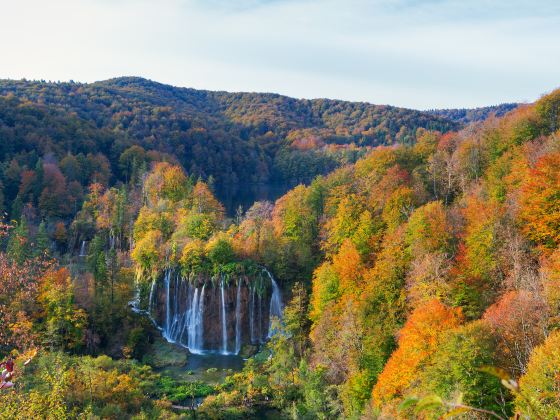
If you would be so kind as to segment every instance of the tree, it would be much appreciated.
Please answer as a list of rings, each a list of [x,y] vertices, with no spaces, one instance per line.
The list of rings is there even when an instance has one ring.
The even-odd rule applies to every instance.
[[[244,240],[249,242],[249,237],[254,237],[255,246],[254,253],[259,256],[261,252],[261,245],[263,241],[263,229],[265,224],[271,217],[273,209],[273,204],[268,201],[257,201],[247,211],[244,219],[240,227],[240,230],[244,231],[247,236]]]
[[[37,342],[37,337],[33,330],[32,320],[36,310],[35,302],[37,297],[40,278],[50,269],[50,263],[33,260],[25,260],[19,263],[8,257],[4,253],[0,253],[0,349],[27,349]]]
[[[294,347],[294,355],[298,360],[303,357],[308,346],[309,319],[308,316],[308,296],[304,287],[301,283],[297,283],[293,286],[291,294],[292,298],[284,310],[282,320],[284,332],[289,336]]]
[[[466,206],[461,210],[466,224],[461,235],[462,242],[459,243],[457,255],[451,294],[454,304],[463,306],[465,315],[473,319],[479,317],[483,311],[495,298],[495,291],[502,277],[498,264],[498,233],[501,219],[504,209],[491,202],[487,202],[480,195],[474,194],[467,197]]]
[[[389,230],[394,230],[401,224],[406,221],[414,209],[414,194],[412,189],[408,187],[399,187],[390,195],[383,208],[382,218]]]
[[[555,152],[543,155],[531,170],[521,186],[520,213],[520,218],[523,223],[523,230],[529,238],[548,250],[555,248],[560,244],[560,202],[558,198],[560,193],[560,152]]]
[[[206,214],[212,217],[213,221],[221,221],[225,211],[222,205],[215,197],[208,186],[208,185],[200,181],[198,181],[194,187],[192,195],[192,209],[199,214]]]
[[[354,297],[360,296],[362,289],[362,284],[364,276],[364,267],[361,261],[360,255],[353,243],[349,240],[345,240],[342,244],[338,253],[333,258],[333,267],[338,276],[339,282],[339,287],[343,295]]]
[[[409,317],[399,334],[398,348],[391,356],[380,375],[372,393],[374,404],[379,407],[396,399],[401,398],[413,383],[417,376],[430,361],[442,341],[442,333],[458,326],[462,321],[461,310],[448,308],[436,300],[432,300],[414,311]]]
[[[432,357],[432,361],[419,376],[419,383],[410,389],[410,394],[423,395],[437,395],[445,400],[453,399],[461,395],[463,404],[496,412],[508,414],[509,409],[505,404],[504,390],[498,378],[480,371],[482,367],[496,366],[498,362],[494,351],[495,347],[495,338],[490,327],[486,321],[475,321],[465,325],[446,331],[441,338],[440,343]]]
[[[84,329],[87,323],[87,317],[85,311],[76,307],[74,303],[74,295],[73,288],[69,272],[65,269],[61,269],[47,273],[43,278],[41,282],[38,300],[43,309],[44,323],[44,341],[51,349],[68,350],[77,350],[84,344]]]
[[[526,372],[519,380],[519,392],[515,401],[516,409],[525,415],[530,417],[551,419],[560,417],[560,331],[554,331],[546,340],[543,344],[535,348],[530,357]]]
[[[433,201],[425,205],[416,209],[412,214],[408,222],[406,234],[406,243],[410,248],[410,252],[415,256],[419,256],[426,253],[450,253],[453,236],[452,232],[453,228],[447,217],[446,210],[441,201]]]
[[[324,262],[314,272],[312,290],[310,318],[314,323],[318,321],[327,305],[337,301],[341,294],[338,275],[332,264],[328,262]]]
[[[39,225],[37,233],[35,239],[33,254],[36,257],[44,256],[48,256],[50,248],[50,239],[47,232],[46,228],[46,224],[43,219]]]
[[[556,326],[560,325],[560,249],[556,249],[552,254],[543,260],[541,270],[543,286],[543,294],[549,310],[550,322],[552,326]]]
[[[11,232],[6,251],[8,256],[13,260],[20,264],[29,257],[30,246],[29,239],[29,234],[26,220],[23,216],[20,222]]]
[[[192,187],[188,179],[185,175],[181,167],[172,165],[166,162],[158,162],[146,178],[143,185],[144,194],[148,201],[148,205],[155,206],[160,199],[167,199],[173,202],[177,202],[185,199]]]
[[[509,370],[513,375],[517,377],[524,373],[533,348],[542,343],[547,333],[547,309],[544,302],[540,297],[529,291],[511,291],[506,293],[494,304],[487,309],[483,318],[488,322],[497,338],[497,345],[496,352],[501,367]]]
[[[60,217],[68,215],[72,210],[69,205],[69,199],[66,181],[65,177],[57,166],[53,164],[44,164],[44,180],[41,185],[45,185],[38,197],[38,206],[41,211],[43,216],[48,217]]]
[[[107,274],[107,269],[105,247],[105,241],[101,234],[97,234],[91,241],[88,251],[87,262],[89,271],[93,274],[96,281],[102,288],[105,283]]]
[[[125,150],[119,157],[119,168],[122,174],[124,174],[126,179],[132,183],[136,182],[141,174],[140,172],[142,167],[146,164],[147,159],[146,154],[144,148],[138,145],[133,145]]]
[[[53,238],[57,245],[59,250],[62,252],[66,249],[67,244],[68,240],[68,236],[66,228],[64,222],[60,221],[55,224],[54,234],[53,232]]]

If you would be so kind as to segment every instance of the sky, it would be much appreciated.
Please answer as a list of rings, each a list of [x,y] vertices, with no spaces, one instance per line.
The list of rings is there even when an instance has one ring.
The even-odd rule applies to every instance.
[[[556,0],[49,0],[0,0],[0,78],[90,82],[121,76],[139,76],[177,86],[212,90],[274,92],[300,98],[324,97],[424,109],[483,106],[507,102],[529,102],[560,86],[560,1]]]

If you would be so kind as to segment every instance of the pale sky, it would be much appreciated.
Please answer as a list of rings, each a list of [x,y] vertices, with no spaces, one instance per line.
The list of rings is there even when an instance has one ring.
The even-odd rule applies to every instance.
[[[177,86],[216,90],[274,92],[300,98],[326,97],[416,108],[471,107],[515,101],[531,101],[560,85],[560,1],[556,0],[49,0],[0,0],[0,78],[93,81],[126,75],[140,76]]]

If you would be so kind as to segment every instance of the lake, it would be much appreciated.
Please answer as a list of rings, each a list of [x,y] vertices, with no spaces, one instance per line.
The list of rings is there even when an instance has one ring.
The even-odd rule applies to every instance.
[[[232,217],[236,215],[237,208],[241,206],[244,212],[250,208],[254,202],[267,200],[274,203],[279,198],[296,185],[288,183],[270,183],[262,184],[249,183],[227,184],[217,184],[214,185],[214,190],[217,198],[225,207],[227,216]]]

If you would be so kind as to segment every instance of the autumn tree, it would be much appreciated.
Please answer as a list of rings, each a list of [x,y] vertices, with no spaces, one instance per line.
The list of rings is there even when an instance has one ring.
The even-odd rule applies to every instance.
[[[84,328],[87,323],[87,317],[84,310],[77,308],[74,302],[74,293],[72,283],[69,272],[65,269],[50,272],[42,278],[39,291],[38,301],[42,308],[42,312],[44,320],[44,333],[43,333],[45,344],[52,349],[69,350],[74,350],[78,349],[83,345],[84,339]]]
[[[495,353],[496,340],[491,328],[486,321],[479,320],[445,331],[442,335],[439,345],[431,358],[432,362],[418,375],[418,382],[411,387],[410,394],[420,396],[436,395],[445,400],[454,401],[460,394],[461,398],[461,404],[500,413],[509,414],[509,405],[507,392],[502,386],[498,378],[481,371],[481,368],[500,365]]]
[[[497,344],[496,353],[501,367],[506,368],[516,377],[524,373],[533,348],[542,343],[547,333],[547,309],[543,300],[537,294],[527,291],[511,291],[506,293],[494,304],[487,309],[483,317],[489,324],[497,338]]]
[[[453,309],[447,307],[436,300],[432,300],[414,311],[409,317],[399,334],[398,349],[394,352],[381,373],[373,390],[373,401],[376,406],[380,407],[384,404],[396,399],[401,398],[412,384],[417,375],[432,358],[442,341],[442,333],[460,325],[462,318],[460,309]]]
[[[517,410],[524,415],[531,417],[552,419],[560,417],[560,331],[555,331],[548,337],[544,343],[535,348],[529,359],[526,372],[519,380],[519,392],[516,399],[515,404]]]
[[[521,186],[521,206],[519,215],[523,225],[523,230],[529,238],[545,248],[550,250],[560,245],[560,202],[558,198],[560,190],[560,152],[554,152],[543,156],[536,163]]]

